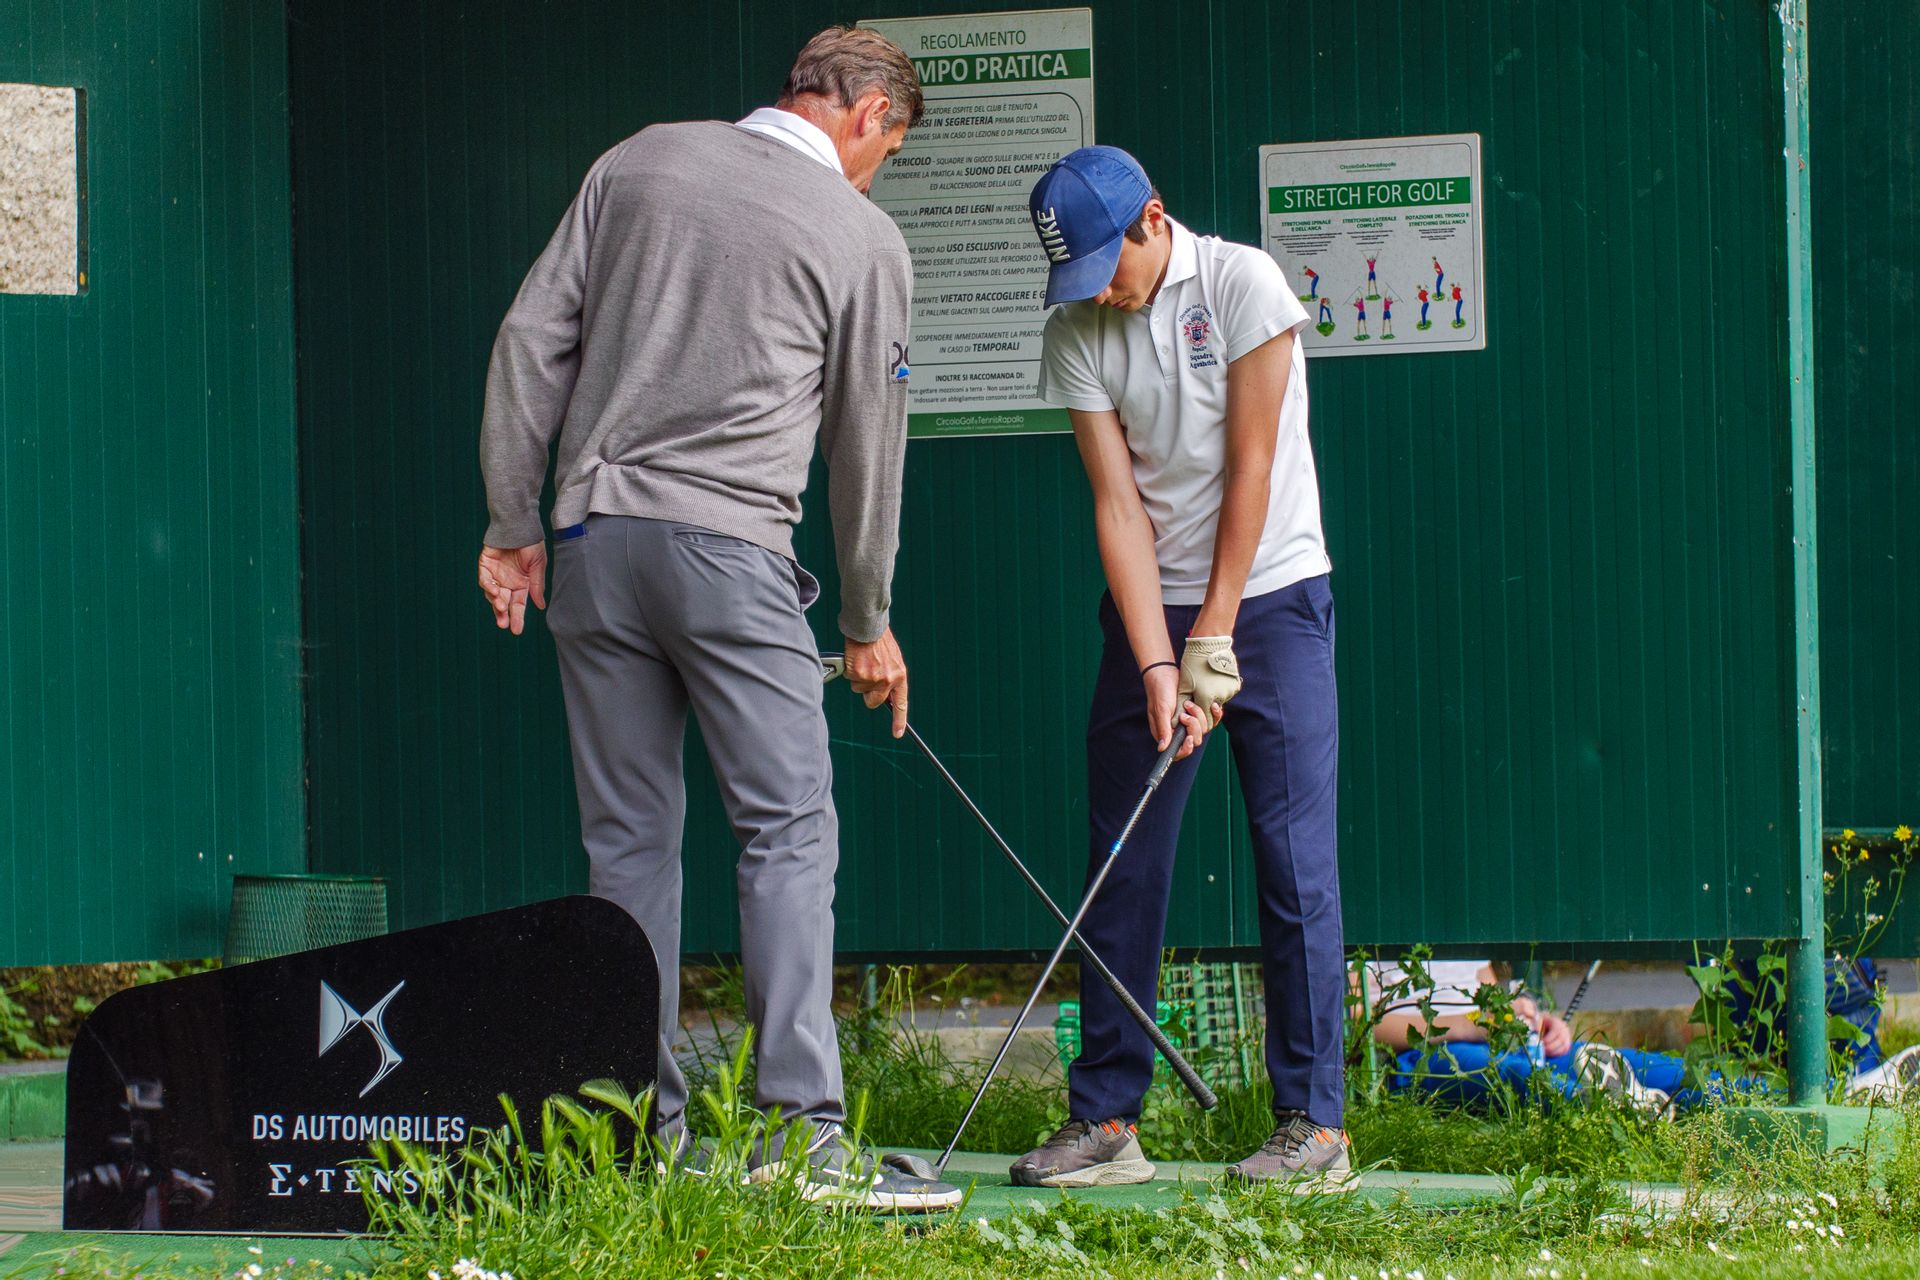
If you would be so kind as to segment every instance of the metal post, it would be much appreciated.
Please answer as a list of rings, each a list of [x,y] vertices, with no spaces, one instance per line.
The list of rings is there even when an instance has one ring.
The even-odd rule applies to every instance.
[[[1789,1093],[1796,1105],[1823,1101],[1827,1091],[1827,1064],[1818,626],[1819,621],[1816,542],[1815,439],[1808,55],[1807,48],[1810,0],[1779,0],[1784,120],[1788,399],[1790,413],[1796,713],[1798,746],[1798,932],[1788,955]]]

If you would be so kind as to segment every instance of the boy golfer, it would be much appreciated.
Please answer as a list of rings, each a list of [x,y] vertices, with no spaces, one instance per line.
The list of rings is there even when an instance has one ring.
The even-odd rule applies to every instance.
[[[1195,235],[1172,219],[1138,163],[1124,151],[1099,145],[1068,154],[1035,185],[1029,208],[1050,263],[1040,396],[1069,410],[1094,497],[1096,533],[1109,590],[1098,611],[1105,641],[1087,731],[1092,861],[1102,861],[1179,718],[1196,753],[1216,722],[1228,731],[1249,814],[1257,881],[1268,1023],[1264,1055],[1274,1090],[1275,1128],[1267,1143],[1228,1170],[1236,1178],[1306,1187],[1349,1185],[1350,1159],[1343,1123],[1343,948],[1335,846],[1336,713],[1333,609],[1308,424],[1307,388],[1296,333],[1308,318],[1274,261],[1255,249]],[[1082,982],[1083,1051],[1070,1069],[1070,1121],[1010,1169],[1018,1185],[1077,1186],[1140,1182],[1153,1176],[1135,1135],[1154,1051],[1101,982]],[[1149,808],[1087,918],[1082,934],[1147,1008],[1154,1000],[1179,818],[1195,769],[1185,765],[1168,775],[1163,802]]]

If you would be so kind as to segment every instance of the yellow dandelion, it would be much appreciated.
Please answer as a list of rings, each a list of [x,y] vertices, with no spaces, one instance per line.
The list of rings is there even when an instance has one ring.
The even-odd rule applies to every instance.
[[[1859,854],[1859,861],[1864,862],[1868,860],[1871,852],[1866,848],[1862,848]]]
[[[1896,827],[1893,832],[1893,838],[1903,844],[1913,839],[1913,830],[1908,826],[1903,824]]]
[[[1842,840],[1851,843],[1856,837],[1856,833],[1854,829],[1849,828],[1842,831]]]

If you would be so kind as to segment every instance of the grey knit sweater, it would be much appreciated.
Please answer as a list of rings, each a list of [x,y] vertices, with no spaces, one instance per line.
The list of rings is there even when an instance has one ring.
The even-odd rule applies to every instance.
[[[839,174],[779,141],[722,122],[650,126],[599,158],[505,317],[491,355],[480,452],[491,518],[484,542],[508,549],[542,540],[539,500],[551,442],[559,434],[552,524],[564,528],[599,512],[680,521],[747,540],[792,558],[792,534],[817,437],[829,469],[829,502],[842,585],[841,633],[854,640],[873,641],[887,628],[905,445],[906,361],[912,280],[909,252],[892,221]]]

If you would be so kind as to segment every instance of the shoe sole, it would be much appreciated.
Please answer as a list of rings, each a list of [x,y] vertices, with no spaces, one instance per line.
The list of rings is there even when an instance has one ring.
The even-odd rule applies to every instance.
[[[1031,1175],[1023,1176],[1017,1172],[1012,1175],[1012,1185],[1043,1188],[1090,1188],[1104,1186],[1140,1184],[1151,1181],[1155,1174],[1155,1166],[1146,1160],[1123,1160],[1104,1163],[1036,1178]]]
[[[801,1196],[808,1201],[843,1208],[857,1208],[896,1213],[940,1212],[956,1208],[965,1196],[957,1187],[936,1193],[895,1193],[862,1188],[858,1185],[837,1185],[807,1180],[800,1188]],[[752,1184],[767,1184],[785,1176],[779,1165],[766,1165],[752,1171],[745,1180]]]
[[[1329,1170],[1316,1173],[1286,1176],[1280,1175],[1251,1175],[1230,1166],[1226,1175],[1229,1181],[1241,1183],[1249,1187],[1274,1187],[1293,1195],[1338,1194],[1359,1190],[1360,1175],[1352,1170]]]

